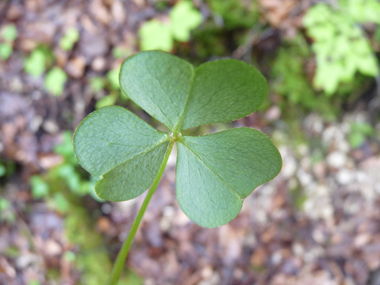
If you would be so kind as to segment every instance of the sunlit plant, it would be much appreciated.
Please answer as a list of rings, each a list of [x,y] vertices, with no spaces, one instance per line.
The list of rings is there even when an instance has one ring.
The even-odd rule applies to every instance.
[[[169,14],[169,21],[165,22],[166,23],[156,20],[152,20],[147,22],[140,28],[139,33],[141,40],[141,50],[154,50],[156,49],[164,51],[169,51],[173,48],[174,40],[185,42],[189,40],[191,31],[201,24],[202,20],[202,16],[199,11],[195,9],[191,1],[181,1],[173,7]]]
[[[194,69],[191,64],[175,56],[159,51],[140,52],[126,59],[122,65],[119,78],[122,91],[132,100],[148,113],[166,126],[169,131],[165,132],[156,130],[134,114],[124,108],[116,106],[104,107],[88,115],[77,128],[73,140],[75,154],[82,167],[99,179],[94,188],[98,196],[109,201],[122,201],[136,198],[149,188],[147,195],[117,258],[109,284],[116,284],[135,234],[149,202],[159,183],[174,145],[177,144],[176,189],[178,203],[185,214],[193,221],[201,226],[211,228],[223,225],[235,218],[241,210],[244,199],[258,186],[274,178],[280,171],[282,164],[281,157],[277,149],[267,136],[257,130],[250,128],[236,128],[202,136],[185,136],[180,134],[183,130],[204,125],[235,120],[249,115],[259,107],[267,96],[267,84],[265,78],[253,67],[241,61],[230,59],[207,62]]]
[[[74,28],[70,28],[61,39],[59,44],[61,48],[67,51],[71,50],[79,39],[79,32]]]
[[[352,82],[356,71],[368,76],[377,76],[379,72],[378,62],[374,54],[369,41],[359,23],[372,22],[380,24],[380,3],[376,0],[364,0],[348,1],[341,0],[335,9],[324,3],[320,3],[310,8],[304,19],[304,24],[307,29],[308,35],[314,39],[312,48],[316,55],[316,59],[317,67],[314,82],[315,86],[324,90],[327,95],[332,95],[337,89],[340,83]]]
[[[0,60],[5,60],[9,58],[13,51],[13,43],[14,41],[17,37],[17,29],[15,25],[11,24],[7,25],[6,25],[1,29],[0,34]]]

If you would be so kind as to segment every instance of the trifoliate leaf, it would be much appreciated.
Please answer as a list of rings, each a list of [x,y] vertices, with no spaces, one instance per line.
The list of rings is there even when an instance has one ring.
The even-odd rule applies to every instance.
[[[247,128],[234,129],[199,137],[181,136],[179,132],[184,129],[210,123],[227,121],[243,117],[256,110],[266,96],[267,86],[264,77],[254,68],[243,62],[235,60],[222,60],[205,63],[194,70],[190,64],[174,56],[158,51],[140,53],[129,58],[123,63],[120,74],[121,90],[147,112],[167,126],[174,133],[166,134],[154,129],[126,109],[115,106],[102,108],[88,115],[77,128],[74,137],[74,150],[81,165],[94,176],[100,178],[95,187],[96,193],[102,198],[113,201],[127,200],[138,196],[151,186],[166,156],[169,144],[178,142],[178,155],[176,180],[177,196],[180,206],[190,219],[205,227],[214,227],[222,225],[233,219],[240,211],[243,201],[257,186],[274,178],[282,168],[281,156],[271,141],[259,131]]]

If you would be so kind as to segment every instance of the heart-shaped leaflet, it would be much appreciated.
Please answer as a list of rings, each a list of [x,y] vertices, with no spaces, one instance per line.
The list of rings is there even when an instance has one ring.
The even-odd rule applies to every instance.
[[[274,178],[281,171],[282,161],[278,150],[266,136],[257,130],[249,128],[237,128],[198,137],[179,135],[182,130],[207,124],[235,120],[251,114],[260,106],[267,94],[267,86],[265,78],[253,67],[241,61],[229,59],[208,62],[195,69],[188,62],[167,53],[156,51],[149,51],[139,53],[126,59],[121,67],[120,76],[120,85],[123,92],[150,115],[164,124],[172,134],[156,130],[126,109],[115,106],[102,108],[88,115],[77,128],[74,137],[74,150],[81,165],[93,175],[100,178],[95,187],[97,194],[104,199],[114,201],[121,201],[135,198],[149,188],[156,176],[170,144],[177,141],[178,149],[176,176],[176,192],[180,207],[191,220],[204,227],[216,227],[227,223],[237,216],[242,206],[242,199],[246,198],[256,187]]]

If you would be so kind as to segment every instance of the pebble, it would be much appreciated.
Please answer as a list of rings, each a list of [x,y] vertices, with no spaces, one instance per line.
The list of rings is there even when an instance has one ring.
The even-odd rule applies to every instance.
[[[67,72],[70,76],[78,79],[82,77],[83,76],[86,64],[85,58],[81,56],[79,56],[70,60],[67,65],[66,70]]]
[[[54,134],[58,132],[59,128],[56,123],[50,120],[46,120],[43,124],[43,126],[44,130],[51,134]]]
[[[297,172],[297,176],[302,186],[304,187],[308,185],[313,181],[313,177],[307,172],[301,169]]]
[[[337,173],[336,178],[337,182],[342,185],[347,185],[352,182],[352,181],[354,177],[353,173],[347,169],[342,169]]]
[[[337,151],[330,153],[327,157],[327,163],[330,167],[338,169],[342,167],[346,164],[347,160],[347,156],[343,153],[338,151]]]
[[[267,111],[264,116],[265,116],[265,120],[266,119],[269,121],[275,121],[279,119],[281,115],[281,111],[279,107],[277,106],[271,106]]]
[[[336,142],[336,146],[339,151],[344,153],[348,153],[350,150],[350,146],[348,142],[344,140],[340,140]]]
[[[305,129],[310,130],[316,134],[321,134],[323,130],[323,122],[321,118],[316,114],[312,114],[308,116],[307,117],[304,121],[304,125]]]
[[[328,145],[329,144],[334,140],[336,141],[340,141],[344,139],[344,135],[340,127],[336,126],[330,126],[323,132],[322,137],[323,142]]]
[[[98,57],[95,57],[91,64],[91,67],[94,71],[101,72],[105,70],[107,66],[105,65],[107,64],[105,58],[100,56],[96,56]]]
[[[297,168],[297,164],[295,158],[291,157],[288,157],[283,160],[283,165],[282,170],[281,172],[284,177],[287,178],[293,177],[295,175]]]

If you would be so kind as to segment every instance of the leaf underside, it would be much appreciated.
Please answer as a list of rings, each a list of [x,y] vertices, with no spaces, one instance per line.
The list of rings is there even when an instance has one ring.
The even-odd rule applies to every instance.
[[[221,60],[205,63],[195,69],[187,62],[174,56],[158,51],[140,52],[126,59],[122,65],[119,78],[121,89],[126,95],[152,116],[163,123],[175,136],[182,130],[206,124],[235,120],[250,114],[257,109],[266,97],[267,87],[264,77],[254,68],[243,62],[235,60]],[[225,224],[237,216],[242,206],[242,199],[246,198],[256,187],[272,179],[279,173],[282,163],[280,154],[271,141],[259,131],[248,128],[237,128],[217,133],[198,137],[183,136],[177,141],[178,149],[176,176],[176,187],[177,197],[180,207],[191,220],[204,227],[215,227]],[[88,115],[77,128],[74,137],[74,150],[81,165],[94,176],[101,178],[96,185],[96,192],[101,198],[113,201],[127,200],[137,197],[150,187],[162,163],[172,137],[167,134],[156,130],[132,113],[122,107],[112,106],[102,108]]]
[[[74,137],[74,150],[78,160],[85,169],[94,176],[104,178],[97,182],[95,187],[97,193],[101,198],[113,201],[119,201],[128,200],[136,197],[143,193],[150,185],[154,179],[162,162],[167,147],[169,142],[167,134],[156,130],[132,113],[124,108],[116,106],[105,107],[88,115],[77,128]]]
[[[180,58],[158,51],[140,52],[126,59],[122,65],[119,78],[121,87],[129,98],[130,98],[152,116],[164,124],[173,132],[208,124],[235,120],[247,116],[256,110],[264,100],[267,94],[267,86],[265,78],[253,67],[241,61],[230,59],[213,61],[203,64],[194,70],[193,66]]]
[[[184,137],[180,139],[178,146],[178,157],[176,175],[176,188],[178,203],[191,220],[204,227],[215,227],[225,224],[237,216],[242,206],[242,199],[246,198],[256,187],[270,180],[278,174],[282,164],[280,155],[277,149],[267,137],[259,131],[248,128],[237,128],[199,137]]]

